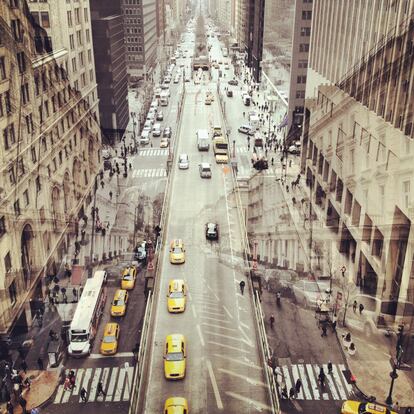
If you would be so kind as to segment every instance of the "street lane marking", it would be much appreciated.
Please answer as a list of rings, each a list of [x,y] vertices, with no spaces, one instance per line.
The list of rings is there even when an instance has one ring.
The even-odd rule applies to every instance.
[[[352,387],[346,380],[343,374],[343,371],[347,370],[346,369],[344,365],[345,364],[338,364],[339,370],[340,368],[340,372],[344,385],[345,383],[345,386],[348,391],[348,393],[351,393],[352,391]]]
[[[102,381],[103,389],[106,393],[107,391],[107,385],[109,376],[110,368],[111,367],[105,367],[103,370],[102,377]],[[99,397],[99,401],[104,401],[104,396],[100,396],[97,397],[97,401]]]
[[[64,390],[64,385],[60,384],[62,385],[59,385],[58,390],[55,397],[54,402],[54,404],[59,404],[62,397]]]
[[[328,400],[329,398],[329,396],[327,392],[323,392],[327,385],[325,381],[325,386],[323,389],[321,386],[322,392],[322,397],[324,400]],[[315,365],[314,363],[313,368],[315,375],[315,377],[318,378],[319,374],[319,367],[316,363]]]
[[[79,384],[79,387],[82,388],[82,387],[86,389],[84,390],[88,390],[88,388],[92,373],[92,368],[87,368],[89,369],[86,369],[84,377],[82,383],[82,385]],[[80,397],[79,400],[80,404],[82,401],[82,400]]]
[[[283,366],[282,368],[284,379],[286,386],[288,394],[293,385],[291,380],[289,371],[287,366]]]
[[[249,404],[250,405],[254,406],[256,409],[256,411],[261,411],[265,410],[268,411],[273,412],[273,409],[269,406],[258,401],[249,398],[244,396],[230,391],[226,391],[226,394],[234,398]],[[248,411],[251,412],[251,410]]]
[[[67,403],[71,394],[70,390],[66,390],[63,395],[63,397],[61,401],[61,403]],[[78,370],[74,369],[73,370],[75,373],[75,379],[76,377],[76,371]],[[75,389],[76,387],[76,380],[75,382]]]
[[[113,401],[120,401],[125,378],[125,373],[126,373],[125,369],[121,368],[120,369],[120,370],[117,384],[115,390]]]
[[[305,395],[305,397],[307,400],[311,400],[312,398],[312,394],[308,384],[308,380],[306,376],[306,373],[304,365],[300,364],[301,365],[298,365],[299,372],[302,383],[302,387]]]
[[[198,333],[200,338],[201,344],[204,348],[205,344],[202,334],[201,329],[199,324],[197,324],[196,327]]]
[[[94,402],[96,397],[97,385],[100,379],[101,370],[103,370],[100,368],[96,368],[94,378],[93,376],[91,387],[89,391],[88,402]]]
[[[209,310],[202,309],[201,308],[200,313],[205,314],[203,313],[215,316],[222,316],[222,314],[217,312],[213,312]]]
[[[335,400],[339,400],[339,396],[335,387],[334,383],[330,374],[328,374],[327,364],[324,364],[323,367],[326,374],[326,378],[327,382],[328,385],[331,390],[332,395]]]
[[[294,385],[295,387],[296,383],[296,382],[299,377],[298,367],[296,365],[292,365],[292,373]],[[303,390],[303,385],[301,389],[300,391],[297,395],[296,398],[300,399],[304,399]],[[303,384],[303,382],[301,383]]]
[[[108,356],[107,356],[100,354],[90,354],[88,358],[93,359],[107,359],[112,357],[113,358],[134,357],[132,352],[120,352],[114,355]]]
[[[210,380],[212,384],[213,390],[215,396],[216,402],[218,409],[223,409],[223,405],[222,402],[218,388],[217,384],[212,367],[210,360],[208,360],[206,361],[208,372],[209,372]]]
[[[226,306],[223,305],[223,308],[227,314],[232,320],[233,318],[233,317],[229,310],[228,310]]]
[[[306,364],[306,368],[311,385],[315,400],[319,400],[320,398],[319,390],[318,387],[317,383],[313,374],[312,366],[310,364]]]
[[[202,322],[201,325],[209,326],[210,327],[214,328],[227,330],[232,331],[237,331],[237,329],[235,328],[230,328],[215,324],[208,323],[206,322]]]
[[[240,325],[242,325],[244,328],[249,329],[249,326],[245,323],[243,321],[239,321]]]
[[[252,385],[256,386],[260,386],[267,387],[267,384],[264,383],[260,381],[254,379],[243,374],[239,374],[229,370],[222,368],[218,368],[218,371],[222,372],[229,375],[240,378],[240,379],[245,381]]]
[[[129,366],[127,370],[126,371],[124,367],[125,375],[125,384],[123,397],[123,401],[129,401],[130,397],[130,388],[132,383],[133,377],[134,367]]]
[[[249,353],[249,355],[251,351],[249,350],[242,349],[240,348],[225,344],[213,341],[208,341],[208,343],[229,349],[239,352]]]
[[[107,397],[106,395],[105,401],[112,401],[113,393],[117,377],[119,368],[118,367],[114,367],[112,370],[111,378],[107,392]]]
[[[193,306],[192,304],[191,307],[194,318],[197,318],[197,314],[195,308],[194,304]]]
[[[249,337],[244,331],[241,326],[239,326],[239,330],[242,334],[243,335],[246,342],[252,347],[253,347],[253,344]]]
[[[347,398],[347,396],[344,388],[340,379],[336,365],[333,365],[332,375],[336,384],[340,395],[342,400],[346,400]]]
[[[205,331],[206,334],[219,336],[220,337],[228,339],[235,341],[239,341],[239,337],[238,339],[237,336],[231,336],[210,331]],[[244,341],[246,340],[242,339],[243,342],[246,342]]]
[[[225,324],[233,323],[232,321],[224,320],[216,318],[209,317],[205,316],[202,316],[202,319],[206,319],[222,323],[227,323]]]
[[[253,368],[260,371],[263,369],[261,366],[256,365],[247,358],[244,355],[244,360],[247,362],[245,362],[240,359],[233,358],[220,354],[212,354],[217,357],[224,359],[228,361],[232,361],[232,362],[246,366],[250,368]]]
[[[72,395],[78,395],[80,391],[81,386],[80,385],[82,381],[82,378],[84,373],[84,369],[82,368],[77,371],[76,380],[76,385],[72,393]]]

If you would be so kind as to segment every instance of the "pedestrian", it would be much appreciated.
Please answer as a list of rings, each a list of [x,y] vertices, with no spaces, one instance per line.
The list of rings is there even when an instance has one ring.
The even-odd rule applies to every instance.
[[[360,315],[361,315],[364,309],[364,306],[361,302],[359,305],[359,311]]]
[[[274,324],[275,320],[274,316],[272,313],[269,319],[270,323],[271,330],[272,329],[273,329]]]
[[[14,409],[13,405],[10,400],[9,400],[6,405],[7,414],[14,414]]]
[[[289,391],[289,399],[294,399],[295,395],[295,388],[293,387],[291,387]]]
[[[357,307],[357,302],[358,301],[354,300],[353,305],[353,312],[356,313]]]
[[[27,369],[28,367],[26,362],[25,359],[23,359],[20,366],[21,370],[23,370],[25,374],[27,373]]]
[[[392,409],[396,412],[398,413],[400,408],[398,401],[397,401],[392,405]]]
[[[332,374],[333,368],[332,362],[329,360],[327,366],[328,370],[328,374]]]
[[[103,384],[102,381],[99,381],[97,385],[97,396],[99,397],[100,395],[105,396],[106,396],[106,393],[103,388]]]
[[[298,378],[295,384],[295,389],[296,395],[300,393],[302,385],[302,383],[300,379],[301,378]]]
[[[318,377],[318,381],[319,381],[321,386],[324,387],[325,385],[325,373],[323,367],[320,367],[320,371]]]
[[[67,390],[71,390],[71,381],[69,377],[66,377],[64,383],[64,388],[65,392]]]
[[[80,391],[80,395],[82,402],[86,403],[88,398],[88,394],[85,388],[83,386]]]
[[[322,326],[322,332],[321,337],[327,337],[327,328],[325,323],[323,323]]]
[[[412,412],[412,408],[411,407],[407,407],[405,411],[405,414],[411,414]]]
[[[242,280],[239,285],[240,285],[241,294],[244,295],[245,282]]]
[[[30,414],[39,414],[40,412],[39,408],[35,407],[31,409]]]
[[[335,334],[336,331],[337,321],[337,317],[335,313],[332,317],[332,325],[331,323],[332,330]]]
[[[23,382],[24,389],[25,388],[29,390],[30,390],[31,382],[29,378],[30,377],[26,377]]]
[[[274,163],[274,159],[272,156],[271,160],[271,164],[273,167]]]
[[[112,200],[113,194],[111,190],[109,193],[110,200]]]
[[[286,399],[290,398],[288,396],[287,387],[284,381],[282,381],[281,388],[281,394],[282,398]]]
[[[27,402],[22,395],[19,398],[19,404],[22,408],[23,412],[23,414],[26,414],[27,412],[26,408],[27,404]]]

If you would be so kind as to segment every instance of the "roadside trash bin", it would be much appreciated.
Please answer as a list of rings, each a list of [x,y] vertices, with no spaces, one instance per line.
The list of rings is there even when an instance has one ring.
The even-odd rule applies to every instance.
[[[58,366],[59,362],[60,346],[60,342],[61,341],[58,340],[54,341],[49,341],[47,350],[49,362],[50,367],[54,367]]]

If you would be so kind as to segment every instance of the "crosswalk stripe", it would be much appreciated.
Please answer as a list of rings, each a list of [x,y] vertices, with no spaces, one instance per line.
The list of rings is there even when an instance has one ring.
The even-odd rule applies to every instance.
[[[63,399],[62,397],[61,403],[67,403],[69,400],[69,398],[71,394],[70,390],[65,390],[63,394]],[[75,373],[75,379],[76,377],[76,369],[73,369],[73,370]],[[76,384],[76,381],[75,382]]]
[[[289,392],[292,386],[292,383],[290,378],[290,374],[287,366],[283,366],[282,368],[284,376],[284,378],[288,392]]]
[[[92,368],[88,368],[87,370],[86,368],[85,374],[83,379],[82,384],[79,384],[79,389],[83,388],[82,387],[86,389],[84,390],[88,390],[89,383],[92,375]],[[82,400],[83,399],[79,398],[79,402],[82,402]]]
[[[343,374],[343,371],[347,370],[346,369],[344,365],[345,364],[339,364],[338,366],[340,370],[340,375],[346,388],[348,391],[348,393],[351,393],[352,391],[352,387],[346,380]]]
[[[119,402],[121,398],[122,388],[124,384],[125,374],[125,369],[122,369],[121,367],[117,383],[114,396],[113,401],[117,402],[118,400]]]
[[[72,392],[72,395],[78,395],[80,391],[80,386],[83,376],[83,375],[85,371],[82,367],[81,369],[78,369],[76,376],[76,386]]]
[[[311,400],[312,398],[312,394],[308,384],[308,380],[306,376],[305,366],[301,365],[302,364],[298,365],[298,366],[300,377],[301,378],[303,391],[307,400]]]
[[[327,383],[331,391],[331,393],[333,397],[333,399],[338,400],[339,400],[339,396],[335,387],[335,385],[330,374],[326,374]],[[327,365],[325,364],[324,363],[323,367],[326,373],[328,372]]]
[[[126,385],[124,388],[123,401],[129,401],[130,397],[130,388],[132,384],[134,371],[134,367],[129,366],[126,372]]]
[[[346,400],[347,398],[347,396],[344,388],[343,388],[341,380],[336,366],[333,366],[333,373],[332,371],[333,378],[334,378],[338,388],[338,390],[342,400]]]
[[[59,385],[58,390],[55,397],[54,402],[54,404],[56,404],[60,403],[64,390],[64,386],[63,385]]]
[[[110,367],[105,367],[103,370],[102,377],[102,381],[103,389],[106,393],[107,392],[106,388],[107,388],[108,379],[109,377]],[[98,398],[96,399],[100,398],[100,401],[103,401],[104,397],[102,396],[100,397],[96,397]]]
[[[313,370],[316,378],[318,378],[319,374],[319,371],[320,369],[318,365],[314,364],[313,366]],[[327,400],[329,399],[329,397],[328,393],[324,392],[322,392],[322,399]]]
[[[319,400],[320,398],[319,390],[318,387],[317,383],[313,374],[312,365],[310,364],[306,364],[306,369],[311,385],[315,400]]]
[[[107,397],[106,395],[105,401],[112,401],[113,393],[115,385],[117,378],[119,368],[118,367],[114,367],[112,370],[111,378],[107,392]]]
[[[95,371],[95,373],[93,377],[91,387],[89,392],[88,401],[88,402],[92,402],[95,401],[97,389],[97,385],[100,379],[100,375],[102,370],[101,368],[96,368]]]
[[[298,368],[296,365],[292,365],[292,373],[294,385],[295,387],[296,383],[296,382],[299,377]],[[297,399],[304,399],[303,390],[302,388],[299,393],[297,395]]]

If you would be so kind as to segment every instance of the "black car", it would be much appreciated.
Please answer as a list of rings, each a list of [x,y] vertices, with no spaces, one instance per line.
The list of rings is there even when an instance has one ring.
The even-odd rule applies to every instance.
[[[233,80],[229,80],[228,83],[229,85],[236,86],[238,85],[238,81],[235,79],[231,79]]]
[[[207,223],[205,228],[206,234],[206,239],[211,240],[218,240],[219,236],[219,233],[218,224],[214,223]]]
[[[226,92],[227,97],[233,97],[233,91],[231,90],[227,90],[227,94]]]

